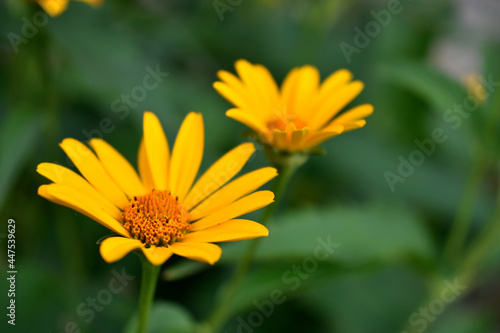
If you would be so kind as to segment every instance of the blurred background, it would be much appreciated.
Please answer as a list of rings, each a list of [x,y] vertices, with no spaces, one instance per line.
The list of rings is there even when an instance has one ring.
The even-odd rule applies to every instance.
[[[145,109],[157,113],[172,144],[183,117],[191,110],[204,113],[206,140],[202,171],[228,150],[247,139],[241,133],[247,128],[223,115],[230,105],[211,88],[219,69],[234,71],[234,62],[241,58],[267,66],[279,83],[293,67],[308,64],[318,66],[323,78],[339,68],[349,68],[366,88],[352,104],[373,103],[376,112],[368,118],[366,127],[324,142],[325,156],[313,156],[293,177],[255,262],[233,307],[233,315],[222,332],[427,332],[431,333],[500,332],[500,246],[492,246],[471,280],[458,282],[457,269],[466,250],[443,254],[453,221],[471,222],[465,245],[485,227],[495,227],[496,196],[499,189],[498,87],[500,79],[500,2],[493,0],[348,1],[224,0],[207,1],[107,0],[98,9],[75,0],[59,18],[49,18],[36,4],[10,0],[0,3],[0,226],[1,266],[7,272],[7,219],[16,220],[16,326],[7,325],[4,313],[1,332],[126,332],[136,307],[140,277],[140,262],[133,253],[115,264],[106,264],[99,255],[97,240],[110,233],[102,226],[71,210],[46,201],[36,194],[38,186],[49,182],[35,172],[37,164],[49,161],[73,168],[57,144],[69,136],[83,141],[102,136],[134,164],[142,132],[142,116]],[[166,261],[157,293],[150,332],[191,332],[206,318],[247,242],[224,244],[221,261],[212,267],[177,258]],[[259,150],[245,168],[252,170],[269,164]],[[8,306],[6,278],[1,281],[2,309]],[[435,280],[444,283],[432,294]]]

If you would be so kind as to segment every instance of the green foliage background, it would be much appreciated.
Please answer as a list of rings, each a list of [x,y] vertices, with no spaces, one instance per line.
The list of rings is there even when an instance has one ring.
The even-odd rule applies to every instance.
[[[70,166],[58,143],[68,136],[87,142],[89,135],[101,135],[135,164],[145,110],[156,112],[171,143],[183,118],[191,110],[204,113],[206,140],[202,171],[222,154],[243,141],[244,126],[224,116],[230,105],[211,88],[219,69],[234,71],[234,62],[241,58],[267,66],[280,83],[290,69],[307,63],[319,67],[323,78],[339,68],[349,68],[367,87],[352,104],[371,103],[376,107],[365,128],[334,138],[323,145],[327,155],[312,157],[295,175],[258,254],[256,262],[234,304],[233,316],[222,332],[243,332],[240,317],[245,321],[274,290],[282,290],[287,302],[276,304],[272,314],[252,332],[336,332],[341,333],[402,332],[414,311],[429,304],[425,299],[434,278],[454,280],[457,276],[449,262],[442,259],[443,247],[459,208],[464,205],[463,192],[472,194],[471,235],[477,234],[493,214],[499,181],[497,122],[493,122],[492,138],[483,129],[492,123],[490,117],[500,106],[491,96],[455,130],[443,118],[444,112],[467,98],[467,91],[457,76],[438,67],[433,57],[436,45],[445,37],[464,29],[457,20],[458,4],[447,1],[401,1],[402,11],[348,62],[339,45],[343,42],[353,45],[357,30],[375,19],[370,11],[387,9],[387,1],[303,0],[219,1],[231,7],[220,19],[213,1],[108,0],[97,9],[76,1],[60,17],[52,18],[27,41],[13,46],[11,32],[21,37],[23,25],[41,10],[36,5],[10,0],[0,5],[0,237],[2,270],[7,270],[6,237],[8,218],[16,220],[16,327],[4,326],[8,332],[107,332],[132,331],[139,284],[140,261],[132,254],[115,264],[106,264],[99,255],[97,241],[109,231],[80,214],[42,199],[36,193],[38,186],[48,182],[34,171],[41,161]],[[167,261],[157,292],[150,332],[193,332],[211,309],[247,242],[224,244],[222,259],[214,268],[177,258]],[[498,248],[492,248],[477,276],[458,301],[450,305],[425,328],[428,333],[494,332],[499,330],[500,269]],[[408,157],[417,147],[414,141],[429,138],[434,128],[442,128],[449,138],[391,192],[384,173],[398,173],[399,156]],[[76,309],[107,286],[114,272],[123,270],[136,278],[89,321]],[[319,236],[341,245],[293,290],[283,275],[315,254]],[[137,105],[117,112],[112,103],[141,83],[149,66],[170,74]],[[474,51],[479,55],[479,76],[498,78],[498,37],[491,31]],[[260,150],[246,167],[248,171],[268,164]],[[475,187],[464,187],[472,169],[480,175]],[[2,310],[8,305],[6,279],[1,279]],[[461,262],[462,253],[452,253],[453,260]],[[454,55],[446,60],[453,67]],[[99,129],[104,118],[109,125]],[[251,216],[258,220],[259,211]]]

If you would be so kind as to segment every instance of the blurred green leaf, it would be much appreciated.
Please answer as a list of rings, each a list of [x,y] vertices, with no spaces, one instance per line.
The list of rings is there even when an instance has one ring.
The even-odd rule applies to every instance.
[[[337,207],[322,209],[309,209],[288,213],[284,216],[275,220],[269,228],[270,232],[268,238],[262,239],[260,247],[256,256],[256,260],[273,262],[285,260],[301,260],[308,256],[314,256],[316,251],[326,243],[336,243],[337,247],[333,245],[327,261],[349,265],[357,265],[375,262],[386,262],[413,259],[430,260],[433,256],[434,250],[428,236],[419,220],[409,212],[397,206],[387,206],[376,204],[363,206]],[[247,245],[246,241],[225,245],[220,263],[238,261]],[[317,251],[330,251],[326,249]]]
[[[346,333],[361,333],[400,332],[401,325],[405,323],[412,312],[420,303],[425,294],[425,285],[417,276],[400,267],[387,267],[367,274],[344,274],[329,283],[310,291],[305,296],[305,305],[320,314],[324,321],[329,327],[329,332]]]
[[[240,311],[248,310],[255,306],[255,302],[261,300],[276,298],[284,301],[313,289],[326,285],[331,284],[334,279],[346,272],[338,267],[325,262],[318,262],[317,268],[307,272],[301,267],[301,263],[297,261],[294,263],[276,263],[272,266],[267,265],[263,265],[249,274],[246,279],[235,298],[232,311],[236,313]],[[294,268],[299,266],[301,273],[298,273]],[[357,274],[365,274],[364,270],[359,270]],[[278,293],[278,296],[273,294]]]
[[[195,323],[193,318],[189,312],[178,304],[167,302],[157,302],[153,304],[149,321],[148,333],[192,333],[195,329]],[[134,315],[128,323],[125,329],[126,333],[137,333],[137,317]]]
[[[261,244],[256,257],[257,261],[273,262],[277,260],[285,260],[292,261],[301,260],[308,256],[314,255],[315,250],[323,244],[330,242],[336,244],[332,248],[333,252],[327,261],[348,265],[359,265],[375,262],[408,260],[415,262],[420,260],[427,261],[432,257],[433,247],[420,221],[409,212],[399,207],[392,207],[373,204],[362,207],[341,207],[322,209],[308,209],[301,211],[289,213],[273,222],[269,228],[270,234],[268,238],[261,240]],[[195,262],[187,262],[183,261],[165,270],[163,277],[169,280],[177,280],[199,272],[208,265]],[[238,242],[229,244],[223,244],[223,254],[219,263],[223,264],[238,261],[245,250],[248,242]]]
[[[270,317],[281,308],[297,300],[300,305],[322,319],[324,325],[328,326],[330,332],[347,333],[396,332],[411,313],[420,303],[425,294],[425,284],[419,277],[406,268],[398,266],[350,271],[320,262],[317,269],[290,274],[300,263],[288,266],[277,263],[272,267],[262,267],[250,273],[235,300],[232,310],[234,315],[247,311],[251,313],[267,311]],[[232,327],[237,321],[233,318],[228,324]],[[384,306],[380,306],[382,299]],[[245,319],[246,315],[239,316]],[[402,293],[406,297],[401,298]]]
[[[453,142],[450,134],[450,141],[440,145],[436,145],[436,152],[427,158],[422,165],[416,167],[413,173],[404,178],[404,182],[395,184],[393,192],[384,174],[388,171],[397,174],[401,163],[399,156],[407,160],[409,156],[419,146],[404,146],[396,140],[384,140],[377,136],[361,132],[355,135],[347,135],[325,145],[328,152],[325,163],[311,159],[310,167],[321,177],[328,179],[319,185],[335,183],[338,188],[333,190],[338,197],[347,191],[360,192],[371,198],[382,201],[387,200],[393,203],[405,202],[414,208],[421,207],[424,211],[437,213],[442,217],[435,222],[441,224],[447,224],[450,220],[442,216],[453,216],[462,190],[462,183],[470,161],[463,158],[469,155],[462,149],[462,158],[452,152],[446,150]],[[480,221],[488,217],[490,207],[492,203],[491,196],[485,192],[481,192],[474,218]],[[310,188],[305,192],[312,192]],[[453,159],[452,165],[448,162]]]
[[[402,207],[376,204],[362,206],[336,207],[321,209],[308,209],[289,213],[271,222],[269,238],[262,240],[255,259],[256,263],[272,263],[271,267],[263,266],[249,274],[237,297],[233,311],[240,311],[250,308],[258,300],[272,298],[271,293],[276,291],[283,295],[302,293],[326,285],[330,285],[335,278],[349,271],[364,275],[380,264],[386,265],[392,262],[402,262],[406,264],[419,266],[430,262],[435,250],[419,219]],[[240,258],[247,245],[244,241],[225,245],[220,263],[236,261]]]
[[[401,88],[406,89],[418,96],[428,103],[435,109],[443,112],[457,103],[462,103],[467,96],[466,89],[460,84],[437,69],[432,67],[425,63],[407,60],[403,60],[382,64],[378,69],[379,75],[387,81]]]

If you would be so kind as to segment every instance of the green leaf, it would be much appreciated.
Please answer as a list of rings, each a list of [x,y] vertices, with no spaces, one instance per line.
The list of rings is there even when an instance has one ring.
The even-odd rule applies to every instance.
[[[410,91],[422,99],[434,108],[443,112],[450,108],[455,104],[461,104],[467,96],[466,89],[456,81],[438,70],[424,63],[406,60],[404,61],[396,61],[380,65],[378,71],[381,77],[387,81],[399,87]]]
[[[264,266],[250,273],[238,293],[232,308],[233,314],[245,319],[249,316],[242,312],[268,312],[268,316],[297,300],[297,304],[312,313],[325,325],[329,326],[329,332],[364,332],[396,332],[420,303],[425,295],[425,282],[414,272],[410,271],[407,267],[395,266],[359,269],[351,271],[322,262],[318,262],[317,269],[308,269],[301,263],[286,265],[277,263],[272,267]],[[237,323],[234,317],[228,324],[232,326]],[[358,318],[368,318],[361,322]],[[380,307],[381,302],[385,305]],[[402,293],[405,297],[401,298]]]
[[[273,290],[287,297],[329,284],[338,276],[347,272],[364,275],[368,271],[378,267],[392,264],[417,265],[421,268],[433,261],[435,251],[421,222],[414,215],[400,207],[376,204],[362,206],[336,207],[321,209],[308,209],[301,211],[291,212],[271,222],[269,237],[262,240],[255,259],[256,264],[263,263],[272,265],[263,265],[249,275],[237,297],[233,311],[241,311],[251,307],[255,300],[271,299]],[[240,259],[247,245],[245,241],[225,245],[220,263],[234,262]]]
[[[414,263],[418,259],[426,261],[433,257],[434,250],[420,220],[407,211],[396,206],[372,204],[364,206],[336,207],[325,209],[311,209],[289,213],[282,217],[273,221],[269,228],[270,232],[268,237],[262,240],[256,256],[257,261],[273,262],[287,260],[291,261],[302,260],[306,257],[315,255],[319,252],[328,254],[327,261],[347,265],[360,265],[368,263],[399,261],[410,261]],[[225,263],[239,260],[247,246],[247,242],[239,242],[226,245],[220,262]]]
[[[411,153],[420,148],[415,144],[406,146],[395,140],[389,140],[361,131],[352,135],[337,138],[337,142],[326,143],[327,149],[326,162],[311,160],[319,177],[323,177],[325,184],[338,183],[335,195],[339,195],[344,191],[348,191],[348,195],[358,195],[362,192],[365,197],[388,202],[404,202],[411,204],[412,208],[434,213],[440,216],[454,216],[463,186],[464,174],[470,163],[470,159],[463,158],[469,156],[462,147],[461,155],[454,151],[450,151],[452,130],[447,132],[450,136],[449,142],[435,145],[435,152],[430,156],[426,156],[424,162],[420,165],[411,165],[415,168],[408,174],[403,174],[399,171],[402,164],[400,157],[408,161]],[[491,196],[486,191],[482,191],[476,207],[474,219],[481,222],[488,217],[492,208]],[[450,218],[440,218],[431,222],[436,225],[448,225]],[[390,177],[387,173],[402,176],[403,181],[394,181],[391,186]],[[326,192],[329,187],[325,186],[320,189]],[[422,141],[426,136],[416,138]]]
[[[195,331],[195,327],[196,325],[192,316],[188,311],[181,306],[174,303],[161,301],[153,304],[149,320],[148,333],[191,333]],[[127,324],[125,330],[126,333],[137,333],[137,316],[133,316]]]
[[[263,300],[270,300],[276,304],[281,304],[285,301],[311,290],[322,286],[331,284],[333,280],[346,271],[329,263],[317,261],[317,265],[304,267],[304,262],[287,263],[289,264],[276,262],[274,265],[263,265],[249,273],[238,293],[233,304],[233,313],[249,310],[256,306],[256,302]],[[263,303],[270,303],[265,301]]]
[[[23,163],[35,146],[40,134],[39,117],[33,117],[30,113],[23,110],[15,110],[7,114],[0,127],[0,210],[2,209],[8,192],[21,172]]]
[[[305,306],[320,315],[322,319],[329,327],[329,332],[346,333],[366,333],[389,332],[400,332],[402,327],[407,323],[407,319],[425,296],[426,290],[425,285],[418,277],[401,267],[386,267],[367,274],[363,272],[345,273],[328,283],[308,292],[302,301]]]

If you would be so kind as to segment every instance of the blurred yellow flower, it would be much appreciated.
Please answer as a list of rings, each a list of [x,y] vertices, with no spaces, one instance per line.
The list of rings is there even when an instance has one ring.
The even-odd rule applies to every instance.
[[[226,115],[246,125],[259,134],[259,139],[269,146],[288,152],[304,152],[328,139],[348,131],[363,127],[367,121],[363,119],[373,113],[373,105],[365,104],[353,108],[339,115],[340,111],[360,93],[365,85],[360,81],[352,81],[352,73],[345,69],[338,70],[332,74],[320,84],[320,75],[317,68],[309,65],[295,68],[287,75],[280,90],[268,69],[261,65],[254,65],[245,60],[238,60],[235,65],[238,76],[222,70],[217,73],[220,80],[214,83],[214,88],[236,107],[227,111]]]
[[[220,258],[221,250],[214,242],[244,240],[268,235],[268,230],[260,224],[237,217],[263,207],[273,202],[274,194],[269,191],[254,191],[277,175],[276,169],[267,167],[256,170],[229,182],[241,169],[255,150],[253,143],[244,143],[230,151],[217,161],[194,183],[202,159],[204,140],[204,128],[202,116],[193,112],[187,115],[180,129],[171,154],[165,134],[157,117],[153,113],[145,112],[143,126],[144,135],[138,153],[138,174],[128,161],[110,145],[101,139],[93,139],[89,142],[94,151],[75,139],[65,139],[60,145],[81,173],[83,177],[64,167],[50,163],[40,163],[36,171],[55,183],[39,186],[38,194],[53,202],[73,209],[93,219],[118,234],[101,241],[100,252],[105,261],[112,262],[119,260],[132,250],[141,249],[147,259],[154,265],[161,265],[173,254],[212,264]]]
[[[475,73],[470,73],[462,78],[462,82],[463,82],[470,98],[472,98],[479,103],[483,103],[486,101],[488,94],[483,84],[479,79],[479,74]]]
[[[65,11],[68,5],[69,0],[36,0],[39,5],[51,16],[54,17],[59,15]],[[81,1],[87,3],[92,6],[96,7],[102,4],[103,0],[78,0],[76,1]]]

